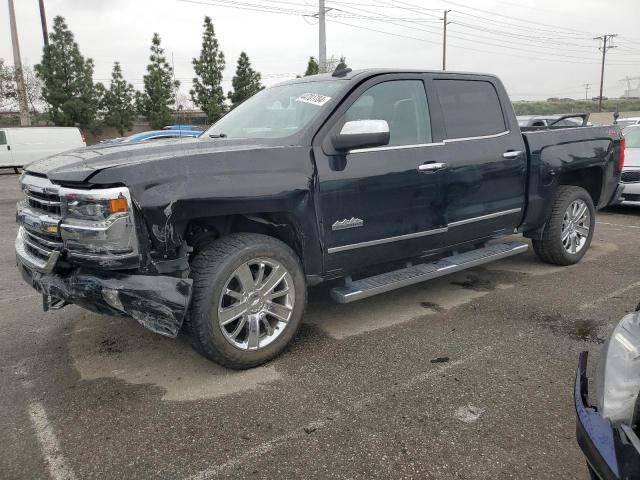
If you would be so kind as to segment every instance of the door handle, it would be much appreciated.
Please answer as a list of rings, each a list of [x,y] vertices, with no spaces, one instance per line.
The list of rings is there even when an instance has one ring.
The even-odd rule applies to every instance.
[[[427,163],[419,165],[418,167],[418,171],[427,173],[436,171],[444,169],[446,169],[447,165],[446,163],[439,163],[433,162],[435,163]]]
[[[515,151],[511,150],[513,151],[508,151],[504,153],[503,154],[503,158],[508,159],[513,159],[517,158],[521,156],[523,152],[521,151]]]

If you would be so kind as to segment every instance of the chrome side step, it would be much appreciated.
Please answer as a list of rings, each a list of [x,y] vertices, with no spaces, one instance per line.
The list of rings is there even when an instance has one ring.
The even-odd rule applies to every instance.
[[[347,280],[344,286],[335,287],[331,291],[332,298],[339,303],[348,303],[382,293],[449,274],[525,252],[529,249],[527,244],[515,242],[505,242],[507,243],[491,244],[479,249],[452,255],[434,262],[420,264],[354,281]]]

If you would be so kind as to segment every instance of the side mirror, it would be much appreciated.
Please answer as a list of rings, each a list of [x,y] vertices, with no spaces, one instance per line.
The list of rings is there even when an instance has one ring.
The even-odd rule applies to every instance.
[[[384,120],[357,120],[346,122],[342,128],[339,134],[332,137],[332,144],[336,151],[341,152],[347,152],[354,149],[376,147],[388,145],[390,138],[389,124]]]

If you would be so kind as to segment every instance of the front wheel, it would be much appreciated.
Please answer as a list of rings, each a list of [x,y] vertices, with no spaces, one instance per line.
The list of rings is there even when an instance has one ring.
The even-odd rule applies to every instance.
[[[262,364],[280,353],[294,336],[300,324],[306,301],[306,284],[300,263],[295,253],[285,244],[274,238],[265,235],[240,233],[231,235],[215,241],[196,256],[192,264],[192,277],[194,281],[194,291],[190,313],[190,329],[196,348],[208,358],[229,368],[244,369]]]
[[[595,210],[592,199],[588,192],[581,187],[573,186],[560,186],[550,217],[546,225],[541,239],[532,241],[535,253],[545,262],[558,265],[570,265],[579,262],[589,248],[593,235],[595,223]]]

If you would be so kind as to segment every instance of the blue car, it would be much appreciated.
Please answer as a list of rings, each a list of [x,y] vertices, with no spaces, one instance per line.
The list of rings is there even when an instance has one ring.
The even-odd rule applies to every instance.
[[[148,131],[135,134],[119,139],[117,143],[138,143],[150,141],[184,138],[191,138],[198,137],[202,132],[195,130],[156,130],[152,131]]]
[[[194,131],[201,132],[205,130],[202,127],[194,125],[180,124],[178,125],[171,125],[163,127],[163,130],[181,130]]]

